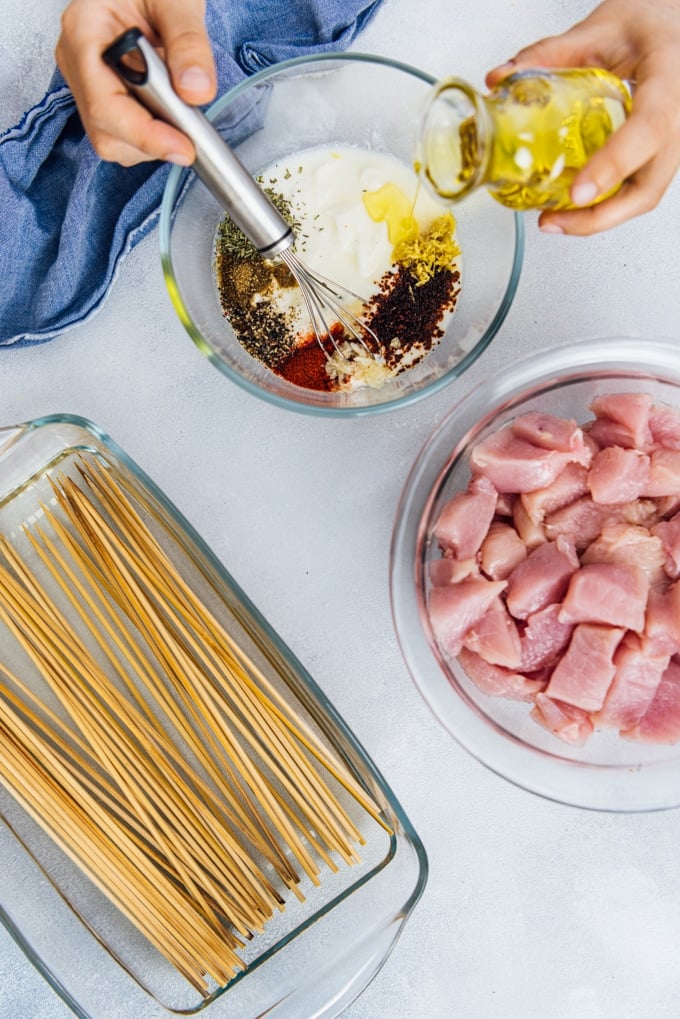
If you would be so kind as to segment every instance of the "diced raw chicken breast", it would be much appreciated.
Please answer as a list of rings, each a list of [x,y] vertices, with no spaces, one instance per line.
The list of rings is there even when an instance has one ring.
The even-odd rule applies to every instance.
[[[481,546],[480,563],[482,571],[493,580],[504,580],[518,564],[527,557],[527,548],[515,529],[509,524],[499,521],[493,521]]]
[[[616,519],[646,527],[651,528],[659,519],[657,503],[653,500],[640,498],[632,502],[623,504],[616,507],[610,507],[610,511],[614,511],[610,519]]]
[[[446,556],[439,559],[431,561],[428,566],[429,579],[433,586],[445,586],[457,583],[471,576],[479,576],[479,570],[477,559],[473,558],[463,560],[459,560],[452,556]]]
[[[574,420],[560,418],[541,412],[529,412],[514,418],[511,428],[517,437],[524,439],[534,445],[546,449],[574,453],[581,457],[584,444],[583,434],[581,429]]]
[[[680,410],[665,404],[655,404],[650,408],[649,417],[649,426],[654,443],[667,449],[680,450]]]
[[[458,657],[459,662],[470,679],[484,694],[508,699],[531,702],[538,693],[545,688],[545,681],[533,679],[515,671],[490,664],[470,650],[463,648]]]
[[[559,617],[562,622],[583,623],[598,623],[642,632],[645,626],[645,615],[649,585],[647,577],[641,569],[633,565],[625,566],[607,563],[594,563],[584,565],[572,575],[562,606]]]
[[[597,419],[585,426],[584,430],[599,449],[615,446],[631,449],[637,448],[635,437],[625,425],[607,418],[603,417]],[[651,447],[651,440],[646,449]]]
[[[580,449],[567,452],[539,447],[517,436],[511,427],[505,427],[491,434],[475,446],[471,453],[470,464],[473,471],[485,475],[499,492],[524,492],[546,487],[554,480],[566,464],[573,460],[585,463],[590,463],[591,451],[584,443]]]
[[[647,600],[646,619],[644,635],[652,654],[665,654],[673,655],[680,652],[680,581],[669,586],[665,591],[651,589]]]
[[[579,567],[578,559],[572,544],[561,536],[554,542],[547,542],[530,552],[526,560],[518,565],[508,578],[507,603],[509,610],[516,619],[523,619],[553,603],[559,602],[566,591],[572,575]]]
[[[656,515],[657,522],[663,519],[668,519],[680,510],[680,492],[678,495],[661,497],[653,499],[657,510]]]
[[[601,708],[615,672],[613,655],[625,631],[621,628],[581,623],[575,627],[566,652],[553,671],[546,692],[550,697],[567,703],[589,712],[597,711]]]
[[[530,716],[538,723],[568,744],[579,746],[584,744],[593,731],[593,725],[588,713],[576,707],[556,700],[543,693],[537,693],[535,707],[530,711]]]
[[[643,527],[624,523],[609,523],[604,526],[600,535],[586,548],[581,557],[581,565],[587,565],[593,563],[609,563],[623,565],[633,563],[645,572],[651,586],[661,585],[668,580],[664,569],[665,557],[661,538]]]
[[[628,393],[604,394],[595,397],[590,406],[597,419],[607,419],[620,425],[626,430],[630,437],[630,443],[615,443],[619,445],[628,445],[641,450],[648,450],[652,444],[652,436],[649,424],[650,410],[652,406],[652,398],[650,394],[630,392]],[[597,421],[589,431],[593,435]]]
[[[512,517],[514,504],[517,498],[518,497],[511,493],[499,493],[497,498],[496,511],[496,517]]]
[[[531,672],[554,664],[557,659],[569,642],[574,628],[573,624],[559,622],[560,603],[556,603],[528,616],[524,630],[520,637],[521,657],[520,667],[523,672]]]
[[[647,711],[654,697],[662,676],[669,663],[670,655],[653,655],[646,647],[644,642],[636,634],[626,633],[615,652],[613,660],[616,671],[602,707],[592,718],[596,726],[608,728],[627,729],[637,724]]]
[[[567,464],[553,482],[548,487],[527,493],[522,493],[519,498],[531,521],[538,524],[542,523],[546,515],[572,503],[589,492],[587,481],[588,469],[581,464],[572,462]]]
[[[671,660],[661,679],[653,699],[646,713],[635,726],[621,731],[621,735],[627,739],[651,743],[671,744],[680,740],[680,662]]]
[[[545,534],[548,539],[554,540],[560,535],[565,536],[574,542],[576,548],[581,550],[588,546],[600,533],[604,524],[612,516],[611,507],[595,504],[591,496],[587,495],[547,516],[544,525]]]
[[[667,496],[678,496],[680,492],[680,450],[654,449],[650,455],[650,469],[648,481],[640,494],[651,498],[659,498]]]
[[[520,498],[517,498],[514,503],[513,516],[513,524],[522,541],[525,545],[528,551],[532,550],[542,544],[547,540],[543,525],[539,522],[534,522],[528,515]]]
[[[601,504],[618,504],[632,501],[644,494],[654,494],[646,492],[650,476],[650,459],[646,454],[633,449],[625,449],[619,446],[609,446],[599,451],[594,458],[587,475],[588,486],[594,501]]]
[[[444,506],[434,527],[434,535],[442,547],[452,549],[458,559],[465,559],[475,556],[480,547],[495,513],[497,494],[496,489],[486,477],[474,477],[465,491],[456,493]]]
[[[661,521],[652,527],[651,533],[660,540],[664,557],[664,568],[668,576],[674,579],[680,575],[680,513],[676,513],[669,521]]]
[[[495,597],[483,617],[468,629],[463,639],[463,646],[474,652],[489,663],[511,669],[519,668],[521,657],[520,639],[517,626],[500,597]]]
[[[493,600],[506,586],[506,582],[501,581],[495,582],[480,578],[468,578],[457,584],[432,588],[429,595],[429,614],[432,627],[437,642],[444,651],[454,656],[459,653],[464,636],[470,627],[479,622]]]

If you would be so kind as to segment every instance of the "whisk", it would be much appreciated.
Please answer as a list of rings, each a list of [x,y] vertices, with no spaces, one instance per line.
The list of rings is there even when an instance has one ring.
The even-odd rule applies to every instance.
[[[106,63],[115,70],[129,89],[152,113],[182,131],[193,143],[197,155],[192,168],[228,213],[233,221],[264,259],[278,257],[285,263],[298,285],[317,341],[329,359],[329,344],[341,358],[346,358],[345,343],[356,344],[376,359],[380,358],[381,344],[376,334],[350,306],[366,305],[363,299],[305,264],[294,251],[295,236],[293,230],[204,114],[200,110],[185,103],[173,89],[166,66],[156,50],[137,27],[122,34],[102,55]],[[342,328],[342,335],[336,336],[333,327],[338,322]]]

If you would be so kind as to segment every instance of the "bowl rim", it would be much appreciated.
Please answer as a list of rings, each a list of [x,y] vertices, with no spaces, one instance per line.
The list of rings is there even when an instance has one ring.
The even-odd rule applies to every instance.
[[[501,328],[515,297],[523,265],[525,241],[524,220],[518,212],[508,209],[507,214],[514,217],[514,249],[511,267],[504,293],[493,318],[474,346],[454,365],[420,390],[379,403],[362,406],[326,406],[306,403],[280,394],[269,392],[242,376],[214,352],[202,335],[185,306],[177,283],[173,265],[171,242],[172,223],[177,205],[195,178],[192,168],[175,165],[170,170],[161,201],[159,224],[159,242],[162,273],[171,302],[179,319],[196,347],[222,374],[254,396],[276,406],[304,414],[329,417],[357,417],[387,412],[413,404],[438,392],[463,374],[483,353]],[[330,53],[309,54],[275,63],[249,76],[226,92],[207,109],[206,116],[212,121],[241,94],[283,72],[319,63],[367,63],[405,72],[429,85],[434,85],[437,79],[428,73],[402,61],[370,53],[337,51]]]
[[[638,379],[655,378],[680,387],[680,339],[669,337],[612,336],[581,339],[531,354],[481,382],[452,407],[430,433],[410,469],[400,495],[392,532],[390,554],[390,601],[394,631],[404,662],[418,691],[438,721],[454,740],[484,766],[519,788],[561,804],[591,810],[625,813],[658,811],[680,807],[680,772],[677,759],[637,764],[580,761],[561,755],[557,745],[554,753],[529,745],[489,717],[449,682],[444,667],[433,652],[423,621],[418,591],[421,550],[440,483],[465,448],[471,435],[535,388],[616,373]],[[652,772],[660,778],[672,777],[673,795],[661,795],[662,781],[656,797],[650,797],[645,782]],[[580,772],[580,785],[575,785],[574,776]],[[614,781],[616,793],[610,791]]]

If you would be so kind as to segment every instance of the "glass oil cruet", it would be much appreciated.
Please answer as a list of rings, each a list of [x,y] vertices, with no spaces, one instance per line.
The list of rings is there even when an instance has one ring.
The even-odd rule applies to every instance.
[[[421,123],[417,168],[441,198],[455,202],[478,187],[485,187],[498,202],[516,210],[539,208],[565,209],[574,207],[568,192],[574,177],[592,155],[625,120],[632,106],[629,86],[610,72],[592,68],[584,69],[538,69],[512,73],[484,96],[460,78],[449,78],[438,83],[431,92]]]

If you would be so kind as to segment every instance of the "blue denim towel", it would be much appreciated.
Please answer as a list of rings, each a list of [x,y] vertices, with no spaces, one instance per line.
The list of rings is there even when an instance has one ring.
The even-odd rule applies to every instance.
[[[20,124],[0,137],[0,345],[33,343],[48,340],[94,313],[104,300],[123,256],[154,227],[170,166],[153,162],[126,168],[99,160],[85,135],[70,91],[57,70],[45,98],[25,115]],[[222,94],[250,74],[279,61],[305,54],[346,49],[376,11],[382,0],[207,0],[206,24],[213,45],[218,74],[218,94]]]

